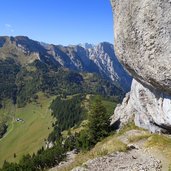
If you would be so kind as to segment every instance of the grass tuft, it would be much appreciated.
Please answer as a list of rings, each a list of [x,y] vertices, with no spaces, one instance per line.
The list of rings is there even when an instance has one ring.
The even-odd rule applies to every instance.
[[[134,136],[132,136],[128,138],[129,142],[135,142],[139,141],[143,139],[147,139],[152,135],[148,133],[145,133],[145,134]]]
[[[134,122],[129,122],[129,123],[122,127],[118,133],[118,135],[122,135],[127,132],[131,130],[135,130],[133,129],[140,130],[144,130],[144,129],[137,127]]]
[[[102,141],[96,144],[96,145],[92,150],[82,153],[78,154],[73,162],[67,166],[63,168],[61,168],[57,171],[67,171],[71,170],[76,167],[79,166],[83,165],[85,162],[91,159],[95,159],[93,158],[104,156],[111,153],[118,151],[127,151],[127,146],[125,144],[118,140],[116,135],[112,135],[106,138]]]
[[[163,152],[164,152],[164,154],[168,156],[170,159],[171,157],[171,138],[165,135],[153,134],[152,134],[150,138],[148,140],[147,146],[150,147],[156,147]]]

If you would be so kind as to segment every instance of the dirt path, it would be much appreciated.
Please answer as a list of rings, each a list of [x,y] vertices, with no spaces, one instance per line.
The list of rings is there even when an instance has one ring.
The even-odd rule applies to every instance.
[[[169,159],[166,158],[161,152],[162,151],[160,151],[155,148],[150,148],[152,149],[148,149],[148,152],[153,156],[159,160],[161,161],[162,167],[162,171],[168,171],[169,165],[169,161],[170,163]]]
[[[168,171],[168,160],[162,155],[160,151],[154,148],[149,148],[145,147],[145,145],[148,140],[146,139],[141,139],[133,143],[130,143],[130,137],[135,136],[142,136],[146,134],[146,132],[145,131],[137,130],[132,130],[127,132],[123,135],[118,137],[119,140],[124,143],[130,148],[127,152],[119,152],[108,155],[91,160],[90,160],[85,163],[80,167],[75,168],[71,171]]]
[[[130,130],[132,131],[127,131],[124,135],[118,136],[119,140],[127,145],[129,150],[126,152],[117,152],[101,157],[96,158],[92,160],[90,160],[86,162],[81,166],[73,169],[72,171],[168,171],[169,165],[169,160],[157,149],[153,147],[146,147],[146,143],[148,142],[148,137],[138,139],[135,141],[130,142],[130,138],[134,136],[134,137],[139,136],[145,137],[147,134],[147,132],[140,130]],[[65,167],[72,163],[74,161],[75,155],[71,151],[68,155],[66,162],[63,162],[58,166],[50,170],[51,171],[56,171],[60,168]]]
[[[162,169],[161,162],[158,160],[157,160],[151,156],[146,154],[139,150],[134,149],[127,152],[128,153],[122,152],[114,153],[106,156],[97,158],[89,161],[84,164],[84,167],[80,168],[81,167],[71,170],[74,171],[84,171],[82,170],[89,171],[161,171]]]
[[[8,135],[13,131],[14,127],[14,124],[15,120],[14,118],[11,122],[11,126],[9,130],[7,130],[7,131],[4,135],[0,140],[1,141]]]
[[[138,151],[140,151],[140,155],[143,154],[147,156],[149,155],[157,160],[161,162],[162,167],[161,170],[164,171],[168,171],[169,165],[169,160],[164,156],[165,155],[161,153],[161,151],[154,147],[150,147],[148,148],[145,146],[148,140],[149,139],[142,139],[136,142],[132,143],[132,145],[138,148]],[[131,145],[129,142],[129,138],[132,136],[141,136],[147,134],[147,132],[139,130],[133,130],[126,132],[124,135],[119,137],[119,138],[121,141],[129,146]]]

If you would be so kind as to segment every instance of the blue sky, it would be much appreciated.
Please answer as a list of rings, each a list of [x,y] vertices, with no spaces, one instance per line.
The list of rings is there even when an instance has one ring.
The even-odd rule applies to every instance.
[[[8,35],[9,36],[13,36],[22,35],[30,37],[32,39],[49,43],[66,45],[71,44],[86,43],[84,42],[92,43],[96,44],[103,41],[107,41],[113,43],[113,25],[112,12],[110,2],[110,0],[0,0],[0,36]]]

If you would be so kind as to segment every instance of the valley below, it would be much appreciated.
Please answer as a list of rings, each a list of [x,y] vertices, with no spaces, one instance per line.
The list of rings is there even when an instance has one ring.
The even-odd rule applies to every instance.
[[[64,125],[60,128],[63,130],[62,135],[64,139],[73,134],[78,133],[86,128],[88,120],[86,119],[91,105],[95,100],[95,99],[100,96],[88,94],[82,98],[81,103],[82,107],[87,111],[84,111],[84,116],[79,112],[78,114],[71,112],[66,115],[66,119],[62,120],[62,122],[59,122],[64,113],[59,113],[58,119],[52,115],[53,111],[54,101],[56,107],[63,111],[65,110],[67,112],[64,107],[68,108],[72,101],[71,102],[72,98],[74,101],[80,98],[79,94],[64,97],[58,102],[59,96],[49,96],[41,92],[39,92],[36,99],[32,99],[23,107],[18,108],[9,100],[2,101],[3,106],[0,110],[1,116],[8,116],[8,122],[7,120],[8,127],[7,131],[4,135],[0,140],[0,147],[1,151],[0,156],[0,166],[2,167],[5,161],[16,163],[20,162],[23,156],[29,155],[34,155],[42,148],[51,148],[54,146],[49,147],[49,143],[53,143],[57,140],[58,132],[55,127],[57,126],[57,119],[59,124],[60,125]],[[106,98],[101,96],[103,103],[107,110],[107,115],[110,116],[113,112],[113,108],[116,107],[117,102],[115,98],[110,97]],[[73,121],[71,117],[76,117],[81,118]],[[64,104],[60,107],[57,103],[62,103],[62,100]],[[77,110],[73,105],[72,110],[78,111]]]
[[[107,136],[111,130],[109,122],[109,118],[113,113],[115,107],[123,98],[125,93],[129,90],[132,79],[126,72],[119,63],[114,53],[113,45],[109,43],[105,42],[89,49],[84,48],[78,45],[65,47],[66,46],[45,44],[35,41],[23,36],[13,37],[0,37],[0,133],[1,137],[0,142],[0,167],[4,170],[42,170],[50,168],[58,164],[65,159],[67,151],[76,149],[79,151],[89,150],[100,140]],[[102,115],[98,118],[98,112],[96,117],[91,117],[92,109],[96,102]],[[89,131],[96,129],[93,123],[99,122],[102,126],[97,137],[93,132],[89,136]],[[94,119],[100,119],[100,121],[93,121]],[[88,124],[92,119],[92,125]]]
[[[125,94],[130,90],[132,79],[121,66],[114,53],[113,45],[106,42],[100,44],[89,49],[84,48],[78,45],[68,47],[44,44],[30,39],[26,37],[21,36],[19,37],[0,37],[1,44],[0,53],[0,122],[0,171],[36,171],[41,170],[60,171],[93,171],[97,170],[114,171],[112,170],[123,171],[141,170],[150,171],[168,171],[171,167],[171,162],[167,159],[171,157],[171,138],[167,135],[151,134],[144,129],[135,126],[133,116],[135,111],[129,111],[129,106],[123,108],[124,112],[117,114],[122,105],[117,105],[122,102],[125,106],[130,102],[125,98],[129,98],[129,94]],[[129,115],[123,113],[129,112]]]
[[[46,97],[43,93],[39,93],[38,95],[38,99],[35,101],[29,103],[25,106],[21,108],[19,108],[12,104],[13,103],[9,100],[4,102],[5,104],[3,109],[0,109],[0,114],[8,116],[9,120],[8,121],[8,128],[6,133],[2,139],[0,139],[0,165],[2,166],[4,162],[4,160],[6,160],[10,162],[18,162],[21,158],[22,156],[27,154],[28,153],[32,154],[37,152],[37,150],[41,148],[39,147],[45,146],[46,140],[49,134],[52,130],[52,124],[54,121],[53,117],[51,116],[51,112],[49,108],[49,106],[52,101],[54,97]],[[21,121],[17,121],[20,117]]]
[[[104,6],[104,2],[98,1],[98,5],[94,0],[85,4],[79,1],[75,3],[60,1],[34,3],[30,1],[21,3],[7,4],[1,10],[3,26],[0,25],[2,33],[9,33],[13,36],[0,36],[0,171],[121,171],[171,171],[171,40],[171,1],[133,0],[110,0],[109,6],[113,12],[114,38],[114,45],[110,43],[112,39],[107,39],[109,25],[107,18],[109,14]],[[45,40],[55,40],[51,42],[78,42],[75,44],[59,45],[33,40],[26,36],[16,36],[18,32],[34,36],[46,35]],[[90,40],[99,44],[79,43],[81,39]],[[20,18],[23,22],[21,26],[19,22]],[[100,15],[105,11],[104,17]],[[98,7],[100,12],[96,14]],[[89,16],[89,22],[85,20]],[[107,41],[98,42],[102,39]],[[33,20],[33,24],[28,20]],[[35,28],[39,28],[37,33]],[[1,3],[5,4],[8,0]],[[9,24],[4,24],[11,21]]]
[[[169,136],[165,135],[152,134],[145,130],[137,128],[133,123],[130,123],[127,125],[117,133],[114,133],[100,142],[96,144],[96,146],[91,150],[87,152],[76,154],[73,151],[69,153],[66,162],[62,162],[56,167],[49,170],[52,171],[70,171],[68,170],[77,171],[89,171],[96,170],[103,171],[101,170],[114,171],[114,170],[123,171],[141,170],[150,171],[169,171],[170,165],[170,161],[169,159],[171,155],[171,140]]]

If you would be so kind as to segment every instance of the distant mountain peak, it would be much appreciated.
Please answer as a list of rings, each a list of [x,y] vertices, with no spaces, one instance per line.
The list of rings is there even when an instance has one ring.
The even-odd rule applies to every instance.
[[[76,45],[67,46],[48,44],[32,40],[25,36],[9,37],[4,36],[4,37],[0,36],[0,59],[5,59],[9,57],[9,56],[22,65],[34,62],[35,60],[39,60],[47,64],[47,65],[52,64],[58,67],[64,67],[73,70],[84,72],[96,73],[113,82],[120,88],[126,92],[130,90],[131,81],[132,81],[131,77],[127,73],[117,59],[115,55],[114,48],[112,44],[107,42],[102,42],[96,45],[91,44],[87,43]]]
[[[86,49],[91,49],[95,47],[95,45],[94,44],[86,43],[82,43],[78,45]]]

